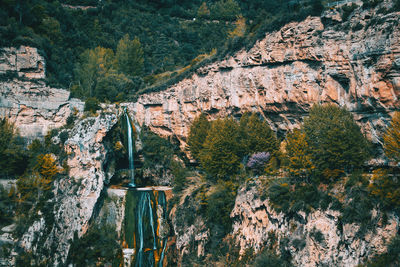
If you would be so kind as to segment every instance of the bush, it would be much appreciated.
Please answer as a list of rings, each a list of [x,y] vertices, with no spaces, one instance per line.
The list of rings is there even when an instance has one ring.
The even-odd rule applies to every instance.
[[[100,107],[99,105],[100,103],[98,99],[93,97],[89,97],[91,98],[87,98],[85,102],[84,111],[89,111],[93,113],[94,113],[101,108]]]
[[[394,175],[389,175],[388,171],[382,169],[378,169],[373,171],[372,180],[368,187],[370,194],[376,197],[387,207],[396,207],[400,205],[400,184],[399,177],[393,176]]]
[[[71,264],[78,266],[103,266],[108,265],[117,266],[122,260],[122,251],[120,246],[117,241],[118,238],[115,229],[109,226],[91,226],[86,234],[79,239],[75,232],[74,238],[69,251],[66,265]],[[81,252],[85,250],[85,254]]]
[[[270,153],[268,152],[258,152],[260,153],[255,153],[252,155],[251,156],[246,166],[251,169],[254,173],[259,174],[260,174],[264,171],[266,163],[269,161],[270,157]]]
[[[363,266],[370,267],[391,267],[400,266],[400,237],[397,236],[393,238],[388,246],[388,248],[387,252],[380,255],[378,255],[374,257],[366,264]]]
[[[143,146],[143,150],[142,148],[144,159],[144,168],[154,168],[159,165],[166,169],[171,166],[172,158],[174,154],[174,149],[171,143],[167,140],[150,131],[147,129],[143,128],[140,135]]]
[[[256,258],[252,266],[257,267],[276,266],[284,267],[288,267],[293,266],[291,263],[286,260],[285,260],[278,256],[273,252],[268,250],[261,252]]]

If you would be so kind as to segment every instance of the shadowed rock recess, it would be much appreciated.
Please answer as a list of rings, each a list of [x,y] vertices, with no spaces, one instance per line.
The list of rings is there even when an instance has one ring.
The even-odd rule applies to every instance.
[[[400,94],[400,12],[378,13],[376,9],[357,8],[351,17],[345,20],[334,10],[326,11],[322,17],[308,17],[305,21],[289,23],[277,31],[268,33],[248,51],[243,50],[223,60],[198,69],[193,75],[162,91],[141,94],[135,103],[124,103],[129,113],[140,126],[145,125],[160,136],[175,136],[184,149],[191,121],[202,112],[208,113],[211,119],[231,115],[238,117],[246,111],[259,112],[281,137],[286,131],[297,127],[314,103],[335,103],[351,111],[369,139],[378,145],[382,133],[389,121],[391,113],[400,108],[398,98]],[[64,148],[68,156],[69,176],[55,182],[53,215],[55,220],[50,223],[39,216],[17,242],[25,250],[41,253],[45,248],[52,253],[52,264],[61,266],[66,262],[74,233],[80,238],[87,232],[91,220],[105,212],[101,207],[101,196],[114,173],[106,167],[108,152],[103,140],[118,120],[116,106],[103,104],[98,116],[80,119],[69,129]],[[302,217],[303,222],[283,218],[283,214],[274,212],[266,200],[258,199],[256,190],[257,184],[249,184],[239,189],[232,215],[233,233],[242,251],[251,246],[258,251],[272,232],[281,239],[286,238],[291,245],[297,237],[306,237],[303,249],[297,252],[292,246],[293,262],[299,266],[315,266],[318,262],[331,266],[353,266],[368,258],[371,253],[384,252],[386,243],[399,229],[399,219],[393,216],[388,218],[388,223],[381,227],[377,221],[376,231],[368,231],[363,240],[353,234],[358,231],[356,224],[344,224],[340,233],[335,230],[340,215],[337,211],[329,210],[323,212],[318,210]],[[49,130],[65,125],[69,116],[74,113],[77,117],[82,116],[84,103],[77,99],[71,99],[69,91],[47,87],[45,80],[45,61],[35,48],[22,46],[18,48],[4,48],[0,50],[0,116],[9,118],[19,129],[21,135],[30,139],[43,138]],[[191,217],[192,223],[180,222],[183,218],[172,218],[179,263],[190,252],[202,257],[210,234],[201,216],[195,216],[196,203],[189,197],[182,200],[174,214]],[[113,210],[118,232],[122,229],[124,194],[117,190],[108,195],[117,194]],[[313,231],[324,232],[323,241],[318,243],[312,236]]]

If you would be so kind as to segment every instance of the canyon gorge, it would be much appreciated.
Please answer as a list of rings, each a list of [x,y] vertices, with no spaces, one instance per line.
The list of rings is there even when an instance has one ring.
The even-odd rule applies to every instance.
[[[142,93],[136,101],[110,104],[103,103],[95,116],[84,113],[84,101],[70,97],[69,90],[49,87],[46,82],[46,61],[36,48],[27,46],[4,48],[0,49],[0,115],[14,123],[22,136],[31,141],[36,138],[43,139],[48,131],[64,126],[71,115],[77,118],[72,127],[64,130],[52,137],[54,143],[60,143],[61,132],[69,132],[64,144],[69,169],[64,179],[56,181],[52,209],[53,221],[39,215],[19,240],[11,240],[21,248],[46,257],[46,253],[52,253],[51,265],[64,266],[73,240],[84,236],[90,225],[97,222],[111,220],[118,232],[122,232],[126,194],[110,186],[111,180],[115,173],[115,163],[110,157],[110,146],[107,137],[116,126],[125,109],[140,128],[146,127],[159,136],[177,140],[177,144],[188,156],[187,139],[190,125],[199,114],[204,113],[212,120],[228,116],[239,118],[247,111],[259,113],[281,139],[286,132],[298,127],[314,103],[334,103],[350,111],[366,136],[376,147],[375,158],[369,162],[371,166],[385,165],[388,161],[382,154],[382,135],[395,111],[400,107],[400,12],[379,12],[383,8],[390,9],[391,1],[370,9],[357,8],[347,19],[336,9],[329,9],[320,17],[309,17],[303,21],[290,23],[275,31],[268,33],[249,50],[242,50],[224,59],[199,68],[193,74],[163,91]],[[335,210],[315,210],[307,214],[299,212],[298,218],[290,218],[273,210],[267,199],[261,199],[258,190],[260,181],[252,181],[240,186],[231,215],[233,222],[231,234],[241,253],[252,247],[258,253],[267,243],[276,249],[280,241],[285,240],[287,249],[294,255],[292,263],[298,266],[357,266],[377,254],[384,253],[389,240],[400,230],[400,219],[391,213],[385,224],[375,215],[374,226],[361,236],[356,235],[361,226],[356,223],[340,223],[341,213]],[[206,247],[212,234],[199,213],[199,200],[192,195],[194,188],[185,192],[169,211],[170,236],[170,255],[175,255],[177,265],[190,267],[187,256],[206,257]],[[15,249],[3,264],[11,264]],[[323,239],[316,240],[314,232],[321,232]],[[167,177],[164,185],[171,186],[171,178]],[[2,234],[9,239],[9,231],[2,230]],[[304,240],[301,246],[295,245],[296,240]],[[273,235],[276,239],[275,245],[270,242]]]

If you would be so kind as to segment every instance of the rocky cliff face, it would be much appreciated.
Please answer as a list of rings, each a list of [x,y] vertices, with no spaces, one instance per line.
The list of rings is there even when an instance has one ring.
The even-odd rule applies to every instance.
[[[234,208],[230,215],[233,220],[233,234],[243,253],[246,248],[252,248],[257,252],[266,247],[285,246],[292,256],[292,262],[297,266],[356,266],[367,261],[371,256],[386,252],[387,243],[397,234],[400,224],[399,218],[391,215],[385,224],[375,209],[372,213],[372,221],[374,225],[363,235],[359,235],[360,225],[356,223],[346,224],[341,224],[342,213],[334,210],[315,210],[307,214],[299,211],[296,218],[292,218],[282,213],[277,213],[271,206],[268,200],[261,200],[259,196],[260,180],[251,182],[239,189]]]
[[[54,203],[53,210],[49,211],[49,214],[41,216],[39,220],[35,221],[18,243],[22,247],[27,251],[31,251],[45,256],[44,250],[52,253],[51,263],[55,265],[64,263],[69,251],[70,241],[73,240],[75,231],[80,238],[87,230],[89,222],[95,210],[95,206],[99,199],[101,193],[111,177],[104,172],[102,164],[105,160],[107,153],[102,142],[107,133],[117,121],[117,117],[115,113],[107,113],[105,112],[96,117],[91,117],[81,120],[72,130],[67,130],[70,137],[66,140],[64,148],[68,155],[68,161],[69,170],[68,175],[63,178],[56,181],[54,188],[54,198],[50,200]],[[44,218],[54,218],[48,221]]]
[[[21,135],[30,139],[43,137],[49,130],[63,126],[71,112],[83,112],[84,103],[76,99],[70,99],[70,93],[66,90],[51,88],[47,86],[43,80],[45,77],[45,64],[44,59],[35,48],[21,46],[20,48],[3,48],[0,52],[0,76],[3,81],[0,84],[0,116],[9,118],[19,129]]]
[[[400,31],[398,26],[400,19],[400,13],[378,14],[377,9],[369,10],[358,8],[348,20],[344,22],[338,11],[332,10],[326,12],[322,18],[310,17],[299,23],[289,23],[279,30],[269,33],[249,51],[242,51],[224,61],[215,63],[200,69],[190,77],[162,92],[150,93],[140,96],[135,106],[136,117],[139,121],[148,125],[156,132],[163,135],[176,135],[184,144],[191,121],[201,112],[207,112],[211,118],[229,115],[237,115],[246,111],[260,112],[270,123],[272,127],[280,133],[297,126],[313,103],[333,102],[348,108],[374,142],[378,142],[377,136],[387,122],[390,113],[399,106],[398,98],[400,93]]]
[[[299,23],[291,23],[274,32],[269,33],[251,49],[200,69],[190,77],[162,92],[149,93],[140,96],[137,102],[127,104],[139,123],[147,125],[160,135],[175,135],[184,146],[190,124],[199,113],[206,112],[212,118],[228,115],[238,116],[245,111],[260,112],[278,133],[297,127],[313,103],[333,102],[346,107],[353,112],[357,120],[373,141],[379,142],[379,134],[385,126],[392,111],[399,108],[400,82],[400,13],[377,13],[378,9],[366,10],[358,8],[346,22],[336,10],[329,10],[322,18],[310,17]],[[254,186],[240,190],[232,214],[237,241],[243,250],[251,245],[257,250],[266,243],[272,230],[279,239],[288,238],[290,245],[297,238],[304,238],[305,246],[300,250],[292,246],[294,262],[301,266],[315,266],[322,263],[348,266],[357,264],[370,255],[383,251],[387,241],[399,228],[399,219],[391,217],[386,225],[376,223],[377,233],[368,233],[363,240],[354,235],[358,225],[344,225],[341,233],[337,228],[338,212],[330,210],[323,212],[317,210],[310,214],[303,214],[304,224],[300,224],[274,212],[265,201],[258,199]],[[64,262],[75,231],[81,236],[86,230],[102,190],[110,177],[102,167],[107,153],[102,140],[117,120],[114,110],[98,116],[82,120],[71,130],[65,148],[68,154],[69,175],[56,183],[54,214],[54,222],[50,223],[43,218],[35,221],[21,240],[20,245],[28,250],[37,251],[44,247],[54,253],[54,264]],[[35,48],[3,49],[0,53],[0,116],[10,118],[19,128],[22,135],[30,138],[43,137],[49,129],[64,125],[67,118],[75,109],[79,112],[83,110],[83,103],[70,98],[69,91],[47,87],[42,80],[45,76],[45,62]],[[190,246],[196,246],[195,255],[202,256],[210,234],[203,220],[198,217],[181,220],[178,215],[174,222],[174,229],[177,236],[176,246],[181,252],[179,260],[194,251]],[[184,207],[193,202],[189,198],[183,202],[177,214],[190,214],[186,210],[196,212],[196,207]],[[320,244],[310,235],[314,227],[322,233],[325,241]]]

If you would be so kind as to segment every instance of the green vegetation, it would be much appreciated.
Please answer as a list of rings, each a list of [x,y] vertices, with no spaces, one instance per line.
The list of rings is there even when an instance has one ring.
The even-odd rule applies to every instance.
[[[203,112],[200,116],[196,117],[192,124],[191,123],[190,130],[188,136],[188,144],[192,157],[198,161],[200,160],[200,153],[204,147],[204,143],[206,139],[208,132],[210,128],[211,124],[204,113]]]
[[[254,262],[252,266],[256,267],[271,266],[276,266],[289,267],[294,266],[287,260],[282,258],[282,256],[277,256],[273,251],[265,250],[256,257]]]
[[[26,163],[27,161],[27,157],[25,151],[25,141],[18,134],[13,124],[3,117],[0,121],[0,178],[15,177],[13,176],[21,175],[25,171],[27,167]]]
[[[76,233],[75,233],[68,256],[66,264],[73,264],[76,266],[100,266],[98,265],[117,266],[122,262],[122,253],[120,245],[117,241],[117,232],[111,227],[106,225],[101,226],[93,225],[88,230],[80,239]]]
[[[150,1],[136,0],[127,2],[119,0],[106,1],[78,0],[46,1],[42,0],[24,1],[2,1],[0,15],[0,47],[27,45],[37,47],[46,60],[47,79],[50,85],[59,87],[70,88],[74,96],[83,98],[94,97],[101,101],[120,101],[141,92],[160,90],[189,75],[200,66],[222,58],[244,47],[249,48],[268,31],[275,30],[289,21],[305,19],[309,14],[319,15],[323,8],[320,1],[304,1],[301,6],[288,1],[268,0],[237,1],[233,0],[206,1],[200,0],[161,1],[157,0]],[[100,49],[109,58],[114,58],[114,62],[102,65]]]
[[[220,119],[212,122],[208,122],[204,113],[195,119],[190,129],[188,140],[189,148],[194,158],[200,161],[201,167],[207,175],[207,179],[215,182],[218,180],[227,180],[238,174],[239,170],[244,168],[243,161],[252,154],[258,152],[269,152],[274,157],[278,157],[278,143],[275,135],[266,122],[261,120],[256,114],[248,114],[244,114],[239,122],[231,118]]]
[[[334,105],[314,105],[310,111],[309,117],[305,119],[302,128],[304,131],[312,163],[317,171],[325,180],[332,181],[343,174],[352,172],[353,170],[361,168],[364,162],[370,157],[369,150],[369,146],[368,142],[361,132],[360,128],[355,122],[350,112],[347,111]]]
[[[383,137],[384,141],[384,146],[385,154],[391,159],[399,163],[400,159],[400,112],[395,112],[391,123]]]

